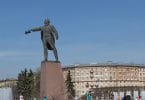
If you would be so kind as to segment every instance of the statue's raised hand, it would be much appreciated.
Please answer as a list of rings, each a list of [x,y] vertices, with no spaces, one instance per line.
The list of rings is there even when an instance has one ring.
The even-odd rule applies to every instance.
[[[32,32],[29,30],[24,32],[26,33],[24,34],[28,34]]]

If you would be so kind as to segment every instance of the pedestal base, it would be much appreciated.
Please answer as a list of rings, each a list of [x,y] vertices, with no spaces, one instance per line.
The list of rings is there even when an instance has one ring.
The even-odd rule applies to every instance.
[[[45,95],[48,99],[49,100],[66,100],[66,90],[64,80],[62,71],[61,66],[62,65],[58,62],[52,62],[48,61],[46,62],[42,62],[41,65],[41,72],[40,87],[40,94],[41,100]]]

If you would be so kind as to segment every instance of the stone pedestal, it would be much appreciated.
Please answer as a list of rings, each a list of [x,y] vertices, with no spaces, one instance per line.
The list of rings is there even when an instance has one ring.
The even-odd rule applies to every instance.
[[[40,94],[41,100],[45,95],[48,99],[49,100],[66,100],[66,90],[64,80],[62,71],[61,66],[62,65],[58,62],[57,62],[45,61],[47,62],[42,62],[41,65],[41,72],[40,87]]]

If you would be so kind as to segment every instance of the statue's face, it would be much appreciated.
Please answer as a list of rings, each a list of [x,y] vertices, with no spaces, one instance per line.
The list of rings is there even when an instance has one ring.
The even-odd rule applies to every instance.
[[[50,22],[47,18],[44,22],[45,25],[49,25]]]

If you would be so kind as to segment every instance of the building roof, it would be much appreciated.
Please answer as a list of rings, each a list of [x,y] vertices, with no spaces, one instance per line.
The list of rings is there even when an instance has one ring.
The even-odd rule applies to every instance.
[[[76,68],[80,68],[83,67],[81,68],[88,67],[134,67],[145,68],[145,65],[143,64],[138,64],[124,63],[116,63],[109,62],[105,63],[97,63],[83,64],[78,64],[70,65],[63,67],[63,69],[67,69]]]

